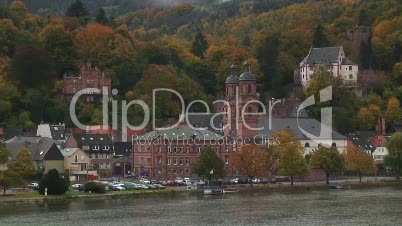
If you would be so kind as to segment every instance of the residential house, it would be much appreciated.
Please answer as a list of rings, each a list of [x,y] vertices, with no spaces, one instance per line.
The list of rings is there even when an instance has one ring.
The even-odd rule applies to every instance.
[[[64,169],[66,174],[71,176],[70,177],[70,181],[79,181],[86,180],[88,179],[88,175],[97,175],[97,171],[95,170],[89,170],[90,160],[91,160],[88,154],[83,151],[82,149],[78,148],[65,148],[61,150],[61,152],[64,157]]]
[[[13,158],[15,158],[19,150],[23,147],[27,148],[31,152],[33,160],[35,161],[38,170],[42,170],[46,172],[52,169],[57,169],[60,173],[64,172],[64,158],[58,146],[62,147],[61,146],[60,142],[57,141],[50,138],[42,137],[15,137],[11,139],[6,141],[5,140],[6,146],[11,152]]]
[[[67,139],[66,144],[66,148],[81,148],[84,152],[88,154],[91,159],[90,161],[90,165],[92,169],[96,169],[103,176],[107,176],[102,173],[109,173],[106,171],[111,170],[111,165],[113,161],[114,148],[114,144],[112,139],[110,135],[106,134],[86,134],[82,135],[71,136]]]
[[[330,74],[335,77],[339,77],[343,80],[346,85],[352,86],[356,86],[357,82],[359,69],[357,64],[348,59],[345,55],[344,50],[342,46],[338,46],[334,47],[311,48],[308,54],[300,63],[299,68],[295,70],[295,81],[299,83],[305,88],[310,80],[311,80],[314,73],[317,65],[324,65]]]
[[[63,124],[54,125],[48,124],[41,124],[39,125],[38,126],[36,136],[46,137],[64,143],[66,140],[65,129],[65,125]]]

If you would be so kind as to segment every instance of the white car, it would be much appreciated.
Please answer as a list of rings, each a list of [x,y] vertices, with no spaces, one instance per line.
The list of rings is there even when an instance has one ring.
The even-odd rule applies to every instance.
[[[112,190],[116,191],[120,191],[125,190],[125,188],[121,186],[117,185],[113,185],[112,188]]]
[[[184,181],[183,178],[178,177],[175,179],[175,183],[178,184],[183,184]]]
[[[84,186],[83,184],[75,184],[71,186],[73,189],[77,189]]]
[[[31,183],[26,187],[33,189],[38,189],[39,188],[39,184],[37,183]]]
[[[149,179],[143,178],[141,180],[140,178],[140,183],[145,184],[150,184],[151,183]]]

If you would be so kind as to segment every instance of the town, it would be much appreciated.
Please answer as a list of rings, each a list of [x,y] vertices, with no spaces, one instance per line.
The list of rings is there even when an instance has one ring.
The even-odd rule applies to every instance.
[[[349,206],[356,217],[341,217],[349,224],[378,222],[372,218],[357,220],[362,213],[356,207],[357,199],[382,194],[384,200],[399,200],[402,147],[402,31],[401,4],[396,0],[385,1],[231,0],[145,1],[141,3],[129,0],[105,1],[72,0],[68,1],[9,1],[0,3],[0,208],[11,203],[28,202],[40,204],[31,210],[61,211],[65,225],[72,207],[63,203],[60,207],[47,206],[51,201],[79,204],[84,216],[77,217],[79,224],[85,219],[94,224],[99,221],[88,214],[89,210],[103,211],[127,205],[130,211],[121,219],[140,224],[158,224],[158,218],[138,212],[142,208],[157,209],[153,216],[163,216],[167,224],[200,224],[188,220],[194,215],[204,219],[202,208],[213,217],[208,218],[207,224],[247,224],[253,213],[230,218],[212,205],[230,206],[231,211],[263,209],[250,224],[275,224],[269,220],[278,218],[273,213],[284,216],[294,203],[297,208],[311,200],[311,210],[317,215],[320,198],[325,197],[323,209],[329,217],[331,212],[344,211],[332,206],[331,199]],[[280,217],[276,224],[294,224],[297,219],[304,225],[340,224],[335,220],[296,210],[297,218]],[[168,194],[180,204],[170,207],[177,210],[185,206],[187,212],[177,216],[182,222],[172,222],[164,209],[171,204],[163,194]],[[149,202],[132,197],[155,197],[154,193],[162,196]],[[7,207],[4,216],[13,216],[12,208]],[[23,219],[14,222],[9,217],[7,223],[21,224]],[[402,222],[391,219],[387,224],[394,225]],[[84,202],[94,197],[95,206]],[[291,195],[300,192],[300,201]],[[110,197],[122,203],[108,202]],[[231,197],[240,201],[233,205]],[[349,201],[347,191],[354,195]],[[285,209],[277,208],[282,201]],[[47,223],[36,218],[38,224]]]

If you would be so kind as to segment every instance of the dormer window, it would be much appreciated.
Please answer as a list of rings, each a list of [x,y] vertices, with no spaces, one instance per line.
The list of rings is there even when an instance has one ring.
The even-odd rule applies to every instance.
[[[94,150],[100,150],[100,146],[96,145],[95,145],[91,148]]]
[[[111,148],[109,146],[105,146],[104,145],[103,150],[109,150]]]

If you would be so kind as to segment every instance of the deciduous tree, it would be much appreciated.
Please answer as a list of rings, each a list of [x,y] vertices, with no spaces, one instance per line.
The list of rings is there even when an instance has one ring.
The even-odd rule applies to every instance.
[[[210,183],[212,179],[216,179],[221,178],[224,176],[224,163],[221,158],[218,157],[215,151],[211,148],[206,148],[201,151],[201,153],[200,158],[196,164],[194,166],[192,171],[200,176],[204,176],[207,177]]]
[[[291,180],[291,185],[293,185],[294,177],[297,176],[304,176],[308,174],[308,167],[305,160],[304,155],[304,149],[301,145],[296,136],[292,133],[288,131],[281,131],[274,133],[272,137],[278,142],[277,147],[279,150],[279,174],[286,176],[290,176]]]
[[[360,183],[361,183],[362,175],[367,174],[374,173],[376,169],[373,159],[371,155],[364,152],[365,151],[361,148],[356,146],[351,146],[353,147],[348,147],[343,153],[347,166],[348,169],[353,170],[358,172],[359,178]]]
[[[400,173],[402,154],[402,133],[400,132],[396,132],[398,133],[393,134],[388,142],[387,146],[388,152],[389,150],[389,155],[393,160],[394,165],[392,167],[396,172],[397,180],[401,179],[400,178]]]
[[[261,148],[254,145],[249,144],[245,144],[234,156],[233,160],[234,166],[239,172],[240,174],[248,176],[250,180],[250,186],[252,186],[252,179],[259,176],[266,176],[268,173],[268,169],[267,165],[268,159],[268,153]]]
[[[321,145],[311,153],[310,166],[311,168],[315,168],[322,169],[326,174],[326,181],[328,185],[329,183],[329,178],[330,174],[339,172],[340,171],[344,168],[344,160],[342,156],[339,152],[336,147],[332,147],[328,148]]]
[[[390,124],[400,119],[401,117],[401,112],[400,103],[398,99],[394,97],[393,97],[388,100],[387,108],[385,114],[385,118],[386,122]]]
[[[68,189],[68,187],[64,179],[60,176],[58,171],[55,169],[51,169],[45,174],[43,176],[39,184],[39,193],[41,194],[45,194],[46,187],[47,189],[47,194],[52,195],[60,195],[65,193]]]
[[[0,171],[0,187],[2,187],[3,192],[3,196],[5,196],[6,191],[12,186],[16,186],[21,184],[22,181],[20,175],[12,170],[8,169],[3,172]]]
[[[27,148],[23,147],[18,151],[18,152],[15,158],[8,163],[7,165],[9,169],[10,170],[18,174],[24,182],[24,187],[26,183],[36,172],[36,167],[31,154],[29,150]]]

